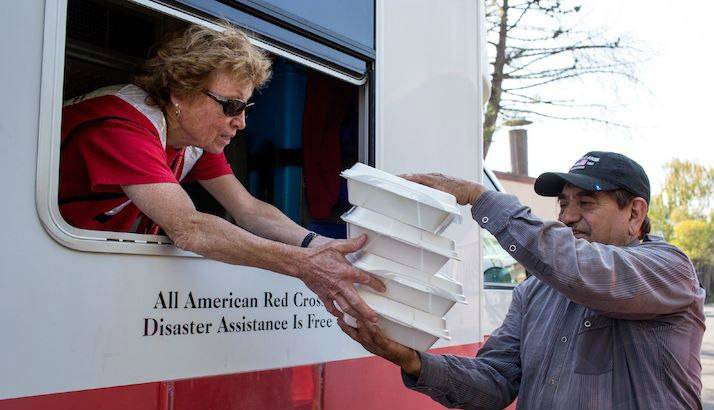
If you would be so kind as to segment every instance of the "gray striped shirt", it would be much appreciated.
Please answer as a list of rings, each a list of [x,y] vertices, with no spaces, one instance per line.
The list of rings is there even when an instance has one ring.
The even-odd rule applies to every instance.
[[[407,387],[426,394],[445,406],[472,409],[502,409],[518,397],[518,409],[701,409],[700,348],[705,327],[703,309],[704,291],[699,285],[692,263],[679,249],[653,236],[623,247],[588,242],[574,237],[571,230],[560,222],[539,220],[513,196],[496,192],[486,192],[471,209],[474,219],[497,238],[500,244],[533,275],[513,291],[513,299],[504,323],[489,338],[474,358],[421,353],[422,369],[418,379],[402,374]]]

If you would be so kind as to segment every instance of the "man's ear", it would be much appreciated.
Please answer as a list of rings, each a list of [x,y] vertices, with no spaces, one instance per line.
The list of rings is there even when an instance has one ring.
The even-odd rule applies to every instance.
[[[630,217],[628,223],[628,231],[629,235],[635,238],[640,238],[641,228],[648,211],[648,204],[642,197],[637,197],[632,200],[630,207]]]

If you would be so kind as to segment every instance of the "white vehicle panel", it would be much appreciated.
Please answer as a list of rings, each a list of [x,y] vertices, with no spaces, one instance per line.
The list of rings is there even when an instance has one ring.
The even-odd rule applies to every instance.
[[[427,0],[384,0],[377,2],[378,14],[377,18],[376,147],[376,167],[392,173],[437,172],[480,181],[482,172],[481,153],[481,141],[482,57],[480,17],[482,3],[473,1],[455,1],[435,3]],[[481,277],[479,250],[479,230],[468,209],[463,208],[462,225],[452,225],[444,234],[457,242],[459,253],[465,255],[463,262],[447,264],[450,276],[463,283],[469,305],[455,306],[447,316],[447,325],[453,337],[448,346],[480,341],[479,322],[479,293]],[[448,345],[441,341],[437,346]]]
[[[295,306],[312,295],[300,281],[255,268],[233,266],[197,257],[87,252],[69,249],[56,240],[58,228],[45,219],[48,229],[57,229],[52,237],[38,218],[43,191],[37,192],[36,182],[46,160],[59,154],[57,145],[38,147],[38,135],[49,132],[59,137],[65,2],[36,0],[20,2],[0,2],[1,26],[0,49],[9,51],[0,67],[0,137],[6,148],[0,151],[0,168],[6,177],[6,192],[0,207],[5,218],[0,243],[0,399],[282,367],[368,356],[366,352],[335,327],[309,327],[309,317],[324,325],[331,317],[322,306]],[[377,1],[376,146],[377,166],[390,172],[438,171],[472,179],[481,179],[480,111],[482,91],[478,18],[480,2],[463,1],[438,4],[422,1]],[[446,235],[456,240],[464,261],[446,268],[446,273],[462,282],[470,305],[455,307],[447,317],[453,345],[480,341],[478,301],[481,284],[478,230],[464,208],[464,225],[447,230]],[[160,318],[173,323],[213,323],[214,332],[222,317],[239,322],[243,316],[258,320],[288,320],[289,330],[158,336],[143,336],[146,319]],[[189,291],[196,297],[222,297],[258,298],[257,308],[185,308]],[[266,291],[281,299],[287,291],[287,306],[265,307]],[[169,296],[176,292],[178,306],[162,308]],[[302,321],[302,328],[293,327],[294,314]]]

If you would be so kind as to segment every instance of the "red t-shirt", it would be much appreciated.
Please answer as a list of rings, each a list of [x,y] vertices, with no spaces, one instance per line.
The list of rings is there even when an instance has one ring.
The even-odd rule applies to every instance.
[[[104,214],[129,201],[121,188],[122,185],[158,183],[179,183],[170,167],[179,152],[171,147],[164,149],[159,138],[158,132],[149,119],[130,104],[116,96],[109,95],[90,99],[64,108],[60,168],[59,193],[60,213],[69,224],[78,228],[122,232],[131,232],[141,212],[132,202],[110,217]],[[181,182],[212,179],[232,172],[223,153],[215,154],[204,152],[188,174]]]

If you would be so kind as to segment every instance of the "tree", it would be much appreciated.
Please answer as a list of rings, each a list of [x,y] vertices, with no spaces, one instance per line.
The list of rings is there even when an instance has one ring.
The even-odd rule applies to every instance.
[[[714,223],[710,221],[699,219],[690,219],[679,222],[675,225],[673,231],[672,243],[681,249],[697,264],[705,263],[710,264],[714,263]]]
[[[711,219],[712,205],[711,199],[714,194],[714,168],[708,168],[692,162],[675,159],[665,165],[666,172],[665,181],[661,193],[653,196],[650,205],[649,215],[652,221],[653,230],[662,233],[665,238],[669,240],[674,236],[674,225],[680,222],[693,219],[707,220]]]
[[[601,31],[578,30],[575,16],[581,12],[583,6],[564,0],[486,0],[488,37],[494,55],[491,83],[492,89],[484,120],[484,157],[486,157],[495,131],[499,125],[505,121],[539,117],[566,120],[586,120],[619,125],[600,116],[595,112],[607,109],[606,105],[560,98],[553,94],[551,86],[589,77],[613,78],[621,77],[635,82],[633,54],[635,50],[623,37],[612,38]]]
[[[714,264],[714,214],[711,200],[714,193],[714,168],[708,168],[692,162],[675,159],[665,165],[667,173],[661,194],[654,195],[651,201],[649,214],[654,232],[662,234],[666,239],[679,247],[699,266]]]
[[[714,194],[714,170],[695,163],[675,159],[665,165],[667,174],[661,195],[662,204],[671,211],[680,210],[690,216],[702,218],[708,214],[711,208],[711,199]]]

